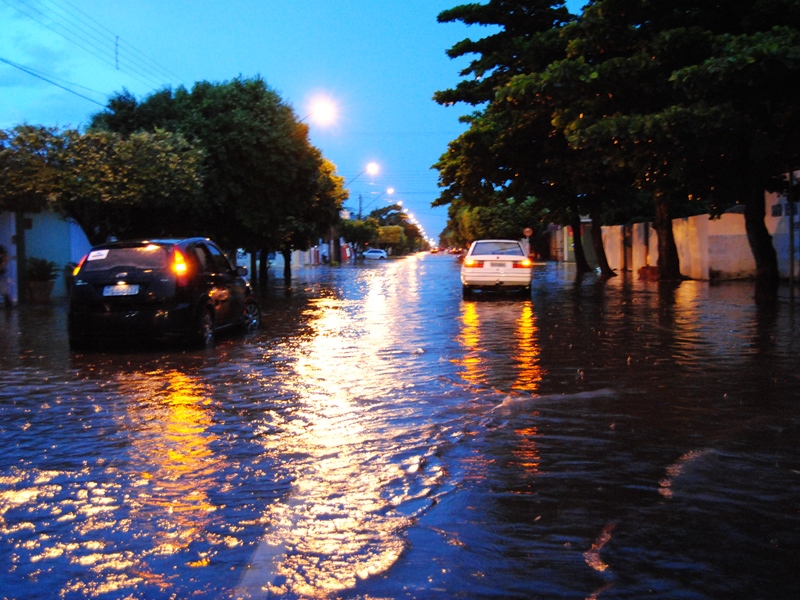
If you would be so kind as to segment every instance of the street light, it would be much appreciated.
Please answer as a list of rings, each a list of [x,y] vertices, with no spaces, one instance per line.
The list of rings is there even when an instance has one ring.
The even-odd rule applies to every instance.
[[[313,116],[316,123],[324,126],[332,123],[336,120],[337,112],[335,103],[329,99],[323,96],[317,96],[311,100],[308,106],[309,112],[298,122],[302,123]]]
[[[365,173],[369,173],[371,175],[376,175],[379,171],[379,165],[374,162],[370,162],[365,169],[352,178],[346,183],[345,183],[343,187],[346,187]]]

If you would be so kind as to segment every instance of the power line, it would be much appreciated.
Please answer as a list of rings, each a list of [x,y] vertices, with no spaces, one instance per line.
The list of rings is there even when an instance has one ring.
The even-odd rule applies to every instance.
[[[128,75],[140,83],[149,87],[162,87],[164,80],[181,79],[131,45],[126,43],[108,29],[65,0],[61,0],[61,6],[54,0],[43,0],[34,6],[25,0],[1,0],[8,6],[108,65]]]
[[[38,78],[44,81],[82,98],[99,106],[105,108],[104,104],[77,92],[50,79],[38,73],[33,70],[8,60],[0,57],[0,61],[24,72],[30,75]]]
[[[120,47],[127,49],[131,54],[136,56],[141,61],[168,79],[173,79],[183,83],[182,78],[148,56],[104,26],[72,4],[67,0],[60,1],[82,15],[98,27],[114,37],[116,42]],[[55,0],[48,0],[52,2]]]

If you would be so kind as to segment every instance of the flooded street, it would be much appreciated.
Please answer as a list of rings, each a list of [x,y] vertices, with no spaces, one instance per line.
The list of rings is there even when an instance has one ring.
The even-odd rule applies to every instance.
[[[491,297],[462,301],[457,262],[452,256],[423,254],[405,259],[297,272],[290,296],[275,286],[262,301],[264,324],[257,335],[224,337],[213,350],[158,349],[71,354],[67,345],[65,306],[23,307],[0,317],[0,599],[361,598],[774,599],[800,597],[800,304],[785,293],[774,313],[761,314],[752,303],[752,284],[688,282],[669,288],[620,277],[602,284],[589,277],[577,284],[571,272],[552,264],[537,266],[531,298]]]

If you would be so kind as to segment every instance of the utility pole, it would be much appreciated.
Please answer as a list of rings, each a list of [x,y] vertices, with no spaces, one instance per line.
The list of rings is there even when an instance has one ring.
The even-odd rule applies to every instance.
[[[359,221],[362,220],[362,203],[363,199],[361,194],[359,194],[359,204],[358,219]]]

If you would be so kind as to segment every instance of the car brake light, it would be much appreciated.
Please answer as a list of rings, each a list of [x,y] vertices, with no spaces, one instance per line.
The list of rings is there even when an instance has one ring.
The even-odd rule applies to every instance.
[[[470,268],[482,268],[483,266],[483,261],[476,260],[474,259],[468,258],[464,260],[464,266]]]
[[[532,262],[531,260],[526,258],[521,261],[515,262],[514,261],[513,267],[516,268],[528,268],[532,267]]]
[[[186,285],[186,276],[188,272],[188,266],[183,255],[179,250],[175,249],[174,252],[174,257],[172,267],[173,272],[177,275],[179,285]]]
[[[73,277],[77,276],[79,272],[86,260],[88,256],[89,255],[84,255],[75,268],[74,268],[72,273]]]

